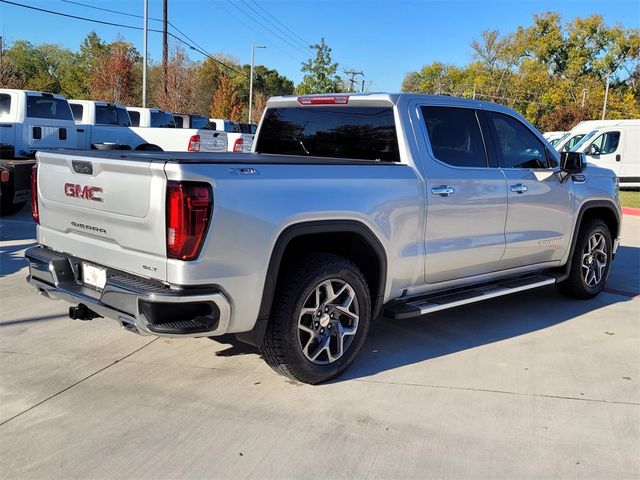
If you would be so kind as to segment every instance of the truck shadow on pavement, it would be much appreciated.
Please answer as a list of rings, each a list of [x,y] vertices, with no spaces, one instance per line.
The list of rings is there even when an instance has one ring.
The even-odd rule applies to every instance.
[[[19,271],[27,266],[27,264],[22,251],[36,244],[34,240],[25,240],[25,242],[20,244],[7,247],[3,246],[0,246],[0,277],[12,274]]]
[[[569,299],[557,292],[554,285],[501,298],[494,299],[431,314],[424,317],[404,320],[393,320],[382,317],[372,323],[368,339],[353,366],[333,382],[338,382],[370,376],[382,372],[512,338],[545,329],[576,318],[586,313],[620,302],[633,301],[630,297],[604,293],[593,299],[584,301]],[[603,323],[602,330],[608,327]]]

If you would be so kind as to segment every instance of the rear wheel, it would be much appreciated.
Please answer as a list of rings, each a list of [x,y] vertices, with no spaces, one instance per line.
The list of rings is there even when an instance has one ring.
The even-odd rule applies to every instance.
[[[589,221],[582,226],[571,261],[571,268],[569,276],[566,280],[558,284],[559,290],[565,294],[572,297],[582,299],[592,298],[601,292],[604,288],[609,271],[612,257],[612,243],[610,231],[602,220],[596,219]]]
[[[370,295],[364,276],[354,264],[345,258],[330,254],[316,254],[304,260],[286,274],[275,300],[270,321],[261,350],[264,358],[270,366],[280,373],[305,383],[316,384],[329,380],[341,374],[350,366],[365,341],[371,317],[371,304]]]

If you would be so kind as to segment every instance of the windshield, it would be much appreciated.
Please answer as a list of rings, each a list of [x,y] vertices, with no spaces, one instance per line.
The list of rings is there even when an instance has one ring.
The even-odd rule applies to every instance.
[[[332,107],[270,108],[266,112],[261,128],[256,151],[262,153],[289,155],[301,155],[369,160],[399,161],[399,151],[393,111],[391,107]]]
[[[583,136],[580,140],[571,147],[572,146],[569,147],[570,151],[575,152],[579,151],[582,147],[584,145],[592,138],[596,135],[598,131],[594,130]]]

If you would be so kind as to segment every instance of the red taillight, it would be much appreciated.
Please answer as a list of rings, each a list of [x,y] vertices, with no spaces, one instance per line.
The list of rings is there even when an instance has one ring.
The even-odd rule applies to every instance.
[[[183,182],[169,181],[167,186],[166,207],[166,221],[167,231],[166,235],[167,257],[182,260],[193,260],[197,258],[205,238],[212,210],[212,192],[209,184],[197,182]]]
[[[301,96],[297,98],[298,103],[302,105],[333,105],[348,104],[349,99],[349,95],[325,95],[323,96]]]
[[[31,202],[32,216],[35,222],[39,224],[38,196],[37,179],[37,164],[32,168],[31,177]]]
[[[0,180],[2,183],[6,183],[9,182],[10,176],[9,171],[5,170],[1,170],[0,173]]]
[[[188,149],[188,151],[193,152],[199,152],[200,150],[200,145],[201,139],[200,135],[192,135],[189,140]]]
[[[242,137],[235,139],[233,150],[234,153],[242,153],[243,151],[243,141]]]

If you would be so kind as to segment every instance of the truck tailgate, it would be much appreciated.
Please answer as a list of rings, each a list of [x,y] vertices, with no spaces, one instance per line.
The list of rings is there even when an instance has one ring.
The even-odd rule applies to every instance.
[[[88,156],[84,157],[80,154],[40,152],[38,156],[38,199],[40,219],[38,230],[38,241],[48,247],[100,265],[160,280],[166,280],[165,201],[166,176],[164,170],[164,162],[152,162],[145,159],[128,160],[124,159]]]

